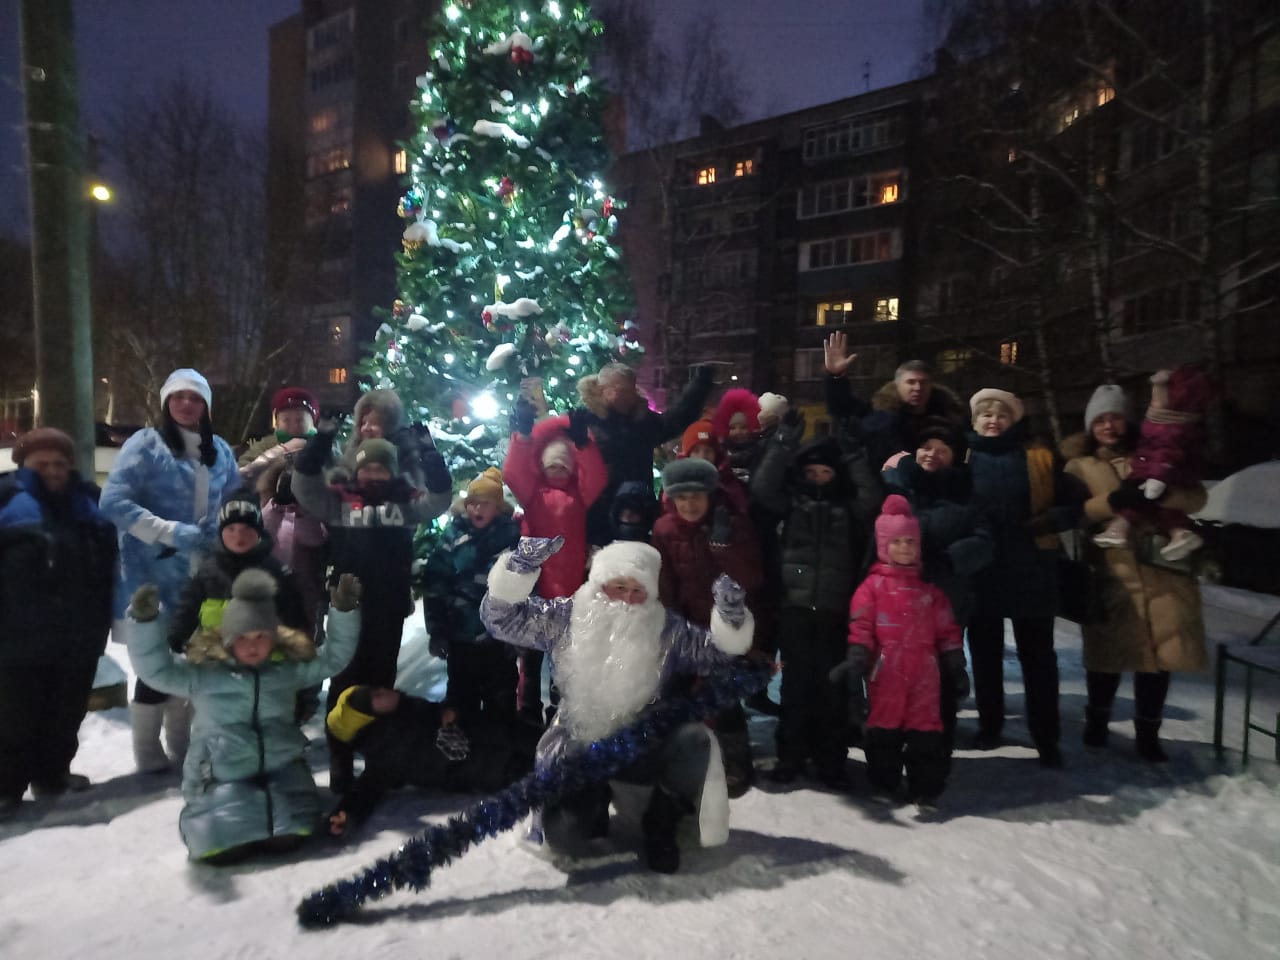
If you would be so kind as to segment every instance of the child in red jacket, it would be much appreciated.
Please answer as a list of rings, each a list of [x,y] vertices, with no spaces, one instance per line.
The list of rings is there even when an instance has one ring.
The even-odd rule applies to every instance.
[[[848,660],[832,674],[843,673],[848,691],[850,721],[864,724],[863,742],[869,780],[879,795],[891,796],[897,788],[905,765],[910,796],[922,807],[933,808],[945,784],[949,761],[941,714],[941,682],[951,683],[959,703],[969,692],[960,628],[955,622],[948,599],[940,589],[920,579],[920,526],[904,496],[892,495],[886,499],[875,525],[878,562],[851,599]],[[867,679],[867,693],[863,693],[863,678]]]
[[[659,595],[664,605],[697,626],[710,627],[712,607],[711,586],[722,573],[731,577],[746,590],[748,609],[758,609],[764,577],[758,544],[748,517],[728,509],[715,465],[693,455],[669,462],[662,472],[663,489],[673,507],[655,522],[651,541],[662,557],[659,578]],[[753,769],[746,715],[737,702],[711,718],[723,756],[727,788],[730,799],[740,796],[752,785]],[[757,632],[752,645],[767,646]]]
[[[521,396],[511,416],[512,432],[510,447],[502,469],[505,481],[523,510],[522,535],[532,537],[564,537],[564,546],[544,564],[536,589],[545,600],[570,596],[585,582],[588,552],[586,521],[588,510],[604,491],[608,482],[608,470],[580,412],[546,418],[534,425],[535,409],[530,401]],[[542,723],[541,674],[543,655],[539,651],[521,650],[516,712],[531,722]]]

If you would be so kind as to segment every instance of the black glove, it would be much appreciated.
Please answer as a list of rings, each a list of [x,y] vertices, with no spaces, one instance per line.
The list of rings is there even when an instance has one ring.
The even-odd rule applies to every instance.
[[[277,505],[284,506],[293,504],[297,501],[292,492],[292,469],[284,469],[278,478],[273,498]]]
[[[449,641],[447,636],[443,630],[438,631],[432,630],[429,633],[429,639],[428,648],[432,656],[442,660],[447,660],[450,647]]]
[[[1126,481],[1119,488],[1108,495],[1108,503],[1113,511],[1118,513],[1125,510],[1130,510],[1146,512],[1152,508],[1152,502],[1147,499],[1138,483]]]
[[[1024,524],[1024,528],[1031,536],[1040,536],[1054,533],[1056,532],[1053,525],[1053,518],[1047,511],[1030,518]]]
[[[868,649],[860,644],[853,644],[848,647],[847,658],[829,672],[829,680],[837,686],[844,685],[846,692],[846,705],[848,721],[851,726],[862,727],[868,715],[868,702],[864,684],[868,654]]]
[[[579,408],[571,409],[568,415],[569,425],[567,432],[568,437],[578,449],[585,447],[590,441],[587,419],[589,415],[588,411]]]
[[[798,446],[805,432],[806,426],[804,414],[798,409],[790,408],[784,415],[777,429],[776,436],[778,442],[788,446]]]
[[[536,416],[536,409],[531,401],[524,397],[517,398],[517,400],[510,416],[510,426],[512,431],[526,437],[530,437]]]
[[[709,389],[714,383],[714,367],[710,364],[701,364],[694,370],[693,385],[701,389]]]
[[[422,468],[426,489],[430,492],[435,493],[452,490],[452,477],[441,453],[433,446],[422,450],[419,459]]]
[[[307,476],[319,475],[332,456],[333,443],[335,434],[332,421],[323,421],[329,429],[325,430],[318,426],[317,431],[307,442],[306,446],[298,455],[295,461],[295,468],[298,473]]]
[[[728,507],[724,504],[720,504],[715,509],[710,534],[711,547],[725,547],[730,544],[731,534],[731,517]]]
[[[970,694],[970,682],[966,670],[964,651],[958,648],[947,651],[940,655],[940,665],[943,677],[950,684],[954,694],[956,703],[960,705]]]

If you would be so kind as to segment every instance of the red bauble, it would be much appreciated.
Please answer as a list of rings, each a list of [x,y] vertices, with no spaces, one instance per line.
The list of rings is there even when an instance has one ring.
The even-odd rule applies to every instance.
[[[514,64],[518,66],[523,66],[533,62],[534,58],[534,54],[531,50],[520,47],[513,47],[511,51],[511,59]]]
[[[602,205],[602,215],[607,218],[612,214],[614,207],[614,200],[610,197],[606,197]]]
[[[492,329],[494,320],[493,313],[487,309],[482,312],[482,322],[486,329]]]

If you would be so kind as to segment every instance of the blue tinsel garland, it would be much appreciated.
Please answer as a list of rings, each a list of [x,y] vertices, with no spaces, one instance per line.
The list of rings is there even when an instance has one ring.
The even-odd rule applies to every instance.
[[[376,862],[357,876],[327,886],[307,896],[296,909],[301,925],[308,927],[330,926],[354,914],[367,900],[382,898],[405,886],[417,893],[429,885],[433,868],[447,865],[474,845],[515,827],[534,808],[545,806],[594,783],[609,779],[664,741],[678,726],[707,717],[723,706],[763,689],[769,683],[770,669],[740,659],[711,673],[691,696],[661,701],[648,708],[634,723],[605,738],[565,754],[556,764],[531,774],[501,792],[476,803],[463,812],[407,841],[393,854]]]

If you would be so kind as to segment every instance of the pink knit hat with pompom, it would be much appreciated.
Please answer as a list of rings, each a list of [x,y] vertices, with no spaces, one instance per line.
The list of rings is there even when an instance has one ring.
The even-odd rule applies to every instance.
[[[919,544],[920,538],[920,526],[906,498],[895,494],[887,497],[882,506],[882,511],[875,523],[875,530],[878,559],[884,563],[890,563],[888,556],[888,546],[891,540],[900,537],[913,537]]]

